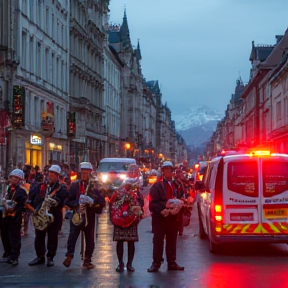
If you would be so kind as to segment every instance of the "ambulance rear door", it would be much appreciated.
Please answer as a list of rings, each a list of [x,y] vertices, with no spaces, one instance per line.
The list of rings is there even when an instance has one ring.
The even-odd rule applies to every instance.
[[[272,153],[271,157],[266,157],[261,159],[262,163],[262,196],[261,202],[262,208],[262,234],[283,235],[288,235],[288,166],[288,156],[274,155]]]
[[[222,234],[234,236],[237,235],[250,235],[261,234],[261,221],[262,209],[261,196],[259,192],[259,174],[260,172],[259,157],[250,157],[246,155],[237,156],[225,157],[223,187],[223,217]]]

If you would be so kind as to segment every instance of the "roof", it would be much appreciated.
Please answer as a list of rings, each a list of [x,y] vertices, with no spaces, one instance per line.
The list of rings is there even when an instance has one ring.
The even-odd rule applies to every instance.
[[[109,32],[109,36],[108,40],[109,38],[109,43],[119,43],[120,41],[119,32],[115,31],[111,31]]]
[[[103,158],[100,162],[100,163],[105,162],[117,162],[132,163],[136,163],[136,160],[133,158],[123,158],[119,157],[117,158]]]
[[[271,53],[263,63],[259,64],[259,68],[269,68],[273,67],[277,65],[281,62],[283,55],[283,54],[288,48],[288,30],[287,28],[283,37],[281,37],[281,38]]]

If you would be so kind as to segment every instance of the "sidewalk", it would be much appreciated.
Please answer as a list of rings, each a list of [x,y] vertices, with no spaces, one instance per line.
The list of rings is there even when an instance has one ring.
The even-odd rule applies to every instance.
[[[136,271],[133,273],[125,271],[120,274],[114,271],[118,264],[116,253],[116,242],[113,241],[113,226],[110,222],[108,212],[103,212],[98,218],[96,232],[96,237],[94,254],[92,260],[95,265],[95,269],[87,270],[81,268],[80,243],[80,236],[77,243],[74,260],[69,268],[64,267],[62,263],[65,257],[66,249],[66,244],[69,233],[69,222],[64,220],[63,229],[63,235],[59,236],[59,242],[57,254],[54,259],[55,261],[55,266],[49,268],[44,265],[30,267],[27,263],[36,257],[34,247],[34,233],[32,225],[30,224],[28,237],[22,237],[22,248],[18,266],[14,267],[5,263],[0,263],[0,288],[9,287],[19,287],[40,288],[56,287],[87,288],[91,287],[96,288],[110,288],[119,287],[124,288],[128,287],[139,288],[145,287],[154,288],[168,288],[191,287],[191,270],[189,273],[189,268],[194,260],[197,263],[195,252],[197,248],[191,249],[197,240],[194,234],[197,230],[198,226],[195,210],[193,212],[190,226],[185,228],[184,235],[178,238],[178,248],[177,262],[181,265],[185,266],[185,271],[167,271],[167,263],[165,261],[158,273],[148,273],[147,268],[152,264],[152,247],[151,216],[140,221],[138,228],[140,241],[135,244],[135,258],[133,264]],[[127,246],[125,242],[124,249],[124,263],[127,263]],[[0,245],[0,252],[2,256],[3,250],[2,245]]]

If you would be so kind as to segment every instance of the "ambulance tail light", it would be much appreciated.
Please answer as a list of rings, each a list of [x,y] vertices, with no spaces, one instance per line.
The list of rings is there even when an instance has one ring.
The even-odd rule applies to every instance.
[[[222,206],[220,205],[215,205],[214,207],[215,211],[215,215],[213,216],[216,218],[214,218],[216,222],[222,222],[223,219],[222,214]]]

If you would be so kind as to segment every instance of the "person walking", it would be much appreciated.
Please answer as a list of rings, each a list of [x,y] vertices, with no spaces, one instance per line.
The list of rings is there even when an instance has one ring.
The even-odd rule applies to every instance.
[[[130,164],[128,168],[128,178],[125,179],[119,189],[114,192],[110,200],[110,205],[111,221],[114,226],[113,241],[117,241],[116,247],[116,251],[119,264],[115,271],[120,273],[124,271],[124,263],[123,259],[124,249],[124,242],[127,242],[128,250],[128,257],[126,267],[128,272],[133,272],[136,270],[132,265],[135,252],[135,242],[139,241],[138,232],[138,224],[141,219],[141,215],[143,215],[144,199],[139,189],[139,181],[140,171],[138,165],[134,164]]]
[[[158,271],[163,261],[164,237],[166,240],[166,246],[165,248],[168,265],[168,270],[174,270],[183,271],[185,267],[179,266],[176,262],[176,251],[178,227],[178,216],[168,209],[167,208],[167,202],[174,197],[176,197],[176,186],[172,177],[173,173],[174,167],[171,161],[164,161],[161,167],[163,177],[153,184],[150,189],[149,194],[149,209],[152,214],[152,230],[154,235],[153,238],[153,261],[151,267],[147,271],[151,273]]]
[[[7,191],[3,200],[2,199],[2,204],[4,208],[0,224],[1,234],[1,238],[4,250],[3,258],[7,258],[7,263],[12,264],[12,266],[17,266],[20,253],[21,245],[21,234],[22,212],[23,212],[25,203],[27,199],[27,194],[24,188],[21,187],[21,184],[24,179],[24,172],[20,169],[14,169],[9,175],[9,185]]]
[[[67,197],[68,193],[67,189],[65,185],[59,183],[59,176],[61,172],[61,169],[59,165],[52,165],[48,170],[47,180],[48,184],[44,183],[38,186],[40,188],[33,193],[29,192],[29,204],[33,209],[35,216],[42,207],[48,203],[49,208],[48,212],[53,215],[54,221],[52,222],[43,230],[35,227],[35,238],[34,245],[37,257],[35,259],[28,263],[31,266],[39,265],[45,263],[45,252],[46,254],[45,242],[46,234],[47,236],[47,267],[51,267],[54,266],[54,259],[53,259],[56,254],[58,245],[58,238],[59,228],[63,219],[62,213],[62,209],[64,205],[64,201]]]
[[[80,179],[72,183],[69,190],[69,195],[65,204],[68,207],[73,211],[73,215],[70,221],[70,230],[67,245],[67,250],[66,257],[63,262],[64,267],[69,267],[74,257],[75,247],[78,238],[81,231],[83,231],[86,245],[84,260],[82,266],[84,268],[92,269],[95,267],[91,262],[92,257],[95,245],[94,238],[95,240],[95,215],[102,213],[102,210],[105,205],[105,199],[101,194],[99,190],[95,188],[90,178],[93,168],[90,162],[82,162],[80,165],[81,172]]]

